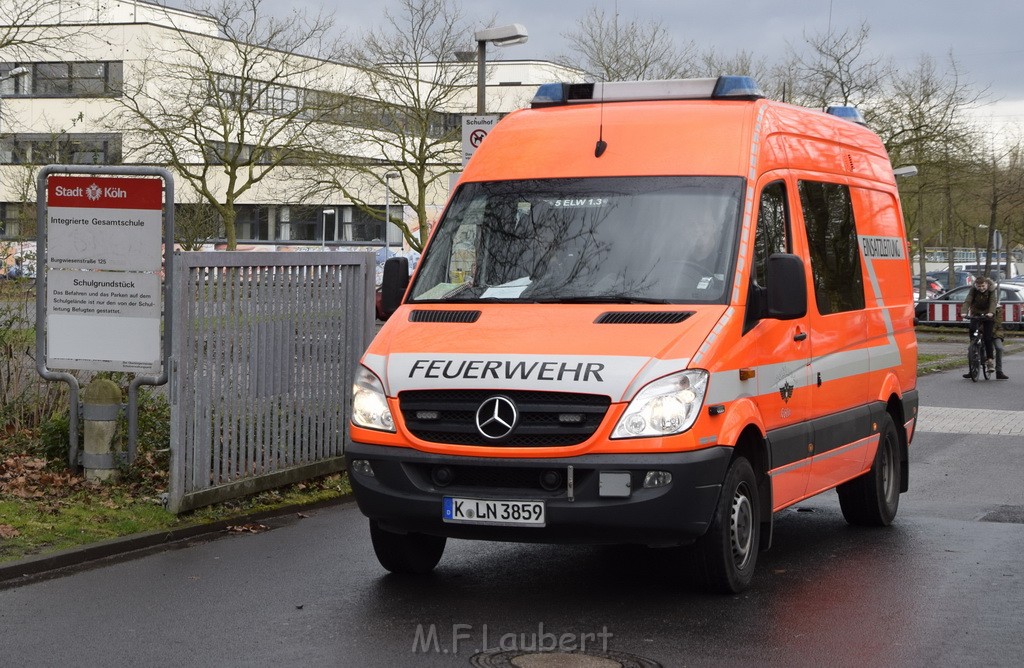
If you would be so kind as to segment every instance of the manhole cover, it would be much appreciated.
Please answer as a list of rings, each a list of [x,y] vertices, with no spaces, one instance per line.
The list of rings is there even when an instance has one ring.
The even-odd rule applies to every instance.
[[[505,651],[490,650],[473,655],[470,660],[471,665],[481,668],[661,668],[661,664],[645,658],[623,652],[611,651],[580,652],[576,651],[567,652],[559,651],[544,652],[516,650]]]

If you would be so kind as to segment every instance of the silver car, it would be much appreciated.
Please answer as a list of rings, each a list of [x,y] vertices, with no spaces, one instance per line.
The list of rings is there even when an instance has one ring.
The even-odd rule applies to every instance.
[[[967,296],[970,286],[962,286],[941,294],[934,299],[918,301],[915,306],[915,314],[919,324],[940,325],[955,325],[965,323],[961,314],[961,307]],[[999,303],[1002,310],[1004,327],[1008,329],[1024,329],[1024,284],[1009,282],[999,283]]]

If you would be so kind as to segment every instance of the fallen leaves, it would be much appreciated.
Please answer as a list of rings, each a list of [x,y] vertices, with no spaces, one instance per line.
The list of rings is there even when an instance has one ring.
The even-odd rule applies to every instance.
[[[261,533],[269,530],[269,527],[263,524],[254,522],[237,525],[230,525],[226,527],[226,532],[233,534],[240,534],[244,533],[255,534]]]
[[[20,535],[20,533],[17,529],[10,525],[4,524],[0,524],[0,539],[8,539],[16,537]]]
[[[68,472],[56,472],[48,469],[46,460],[25,454],[12,454],[0,460],[0,494],[23,499],[42,499],[49,496],[62,496],[72,489],[82,484],[83,479]]]

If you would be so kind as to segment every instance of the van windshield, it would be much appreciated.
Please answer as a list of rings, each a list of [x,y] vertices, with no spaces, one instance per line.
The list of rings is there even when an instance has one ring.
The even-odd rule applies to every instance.
[[[741,212],[743,179],[739,177],[632,177],[531,180],[466,184],[458,190],[423,258],[410,294],[412,302],[467,302],[724,303],[730,281]]]

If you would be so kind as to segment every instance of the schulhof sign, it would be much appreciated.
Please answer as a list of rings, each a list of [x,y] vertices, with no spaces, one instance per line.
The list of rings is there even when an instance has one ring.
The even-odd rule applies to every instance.
[[[464,167],[490,131],[498,121],[498,115],[468,115],[463,117],[462,134],[463,156],[462,163]]]
[[[157,372],[161,365],[161,296],[160,273],[162,265],[163,179],[157,178],[49,175],[46,187],[46,343],[47,364],[54,368],[140,372]]]

